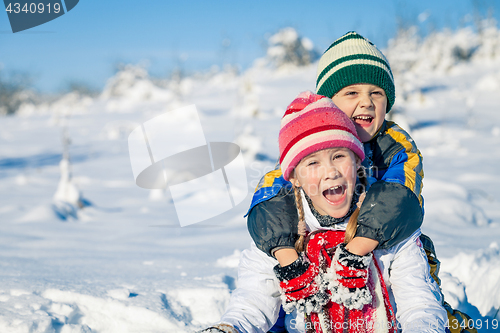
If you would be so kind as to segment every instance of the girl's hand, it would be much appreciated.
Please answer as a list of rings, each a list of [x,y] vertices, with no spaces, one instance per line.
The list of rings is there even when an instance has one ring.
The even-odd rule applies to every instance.
[[[332,259],[332,264],[327,273],[330,279],[328,280],[329,286],[332,296],[332,300],[336,303],[344,305],[347,309],[356,309],[361,310],[363,306],[372,302],[372,297],[367,285],[368,277],[368,269],[372,262],[372,254],[361,256],[352,253],[347,250],[344,244],[339,244]]]
[[[289,265],[282,267],[279,264],[274,267],[274,271],[280,283],[284,310],[289,313],[296,309],[301,312],[308,313],[320,311],[323,305],[328,302],[328,296],[319,274],[320,270],[317,265],[312,262],[302,253],[298,256],[298,259]]]

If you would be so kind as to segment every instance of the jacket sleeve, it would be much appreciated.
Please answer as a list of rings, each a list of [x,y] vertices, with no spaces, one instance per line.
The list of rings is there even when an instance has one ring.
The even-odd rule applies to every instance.
[[[251,210],[247,219],[247,226],[250,234],[258,249],[272,257],[273,251],[278,248],[294,248],[295,242],[298,237],[297,224],[298,226],[298,217],[293,190],[283,187],[277,195],[268,200],[256,204]]]
[[[421,194],[423,183],[422,183],[424,175],[423,168],[423,158],[414,141],[409,134],[393,122],[387,122],[387,133],[384,138],[380,140],[379,145],[389,145],[390,147],[384,147],[388,153],[384,154],[384,164],[389,166],[380,180],[397,183],[405,186],[411,190],[417,197],[421,206],[423,205]]]
[[[442,304],[442,296],[438,286],[430,274],[430,270],[425,252],[419,240],[420,230],[419,230],[405,241],[399,244],[395,249],[394,257],[390,265],[389,276],[392,291],[397,308],[396,311],[396,317],[404,333],[421,333],[426,332],[441,333],[445,332],[445,324],[447,320],[447,314]]]
[[[384,249],[392,247],[407,238],[421,226],[423,219],[423,199],[421,195],[423,174],[422,156],[411,136],[394,123],[388,121],[386,133],[377,140],[377,147],[383,160],[377,162],[388,166],[378,182],[372,184],[360,209],[356,236],[365,237],[379,241],[378,249]]]
[[[279,285],[274,273],[273,268],[278,262],[259,250],[258,250],[253,243],[251,248],[242,252],[238,272],[238,287],[233,291],[226,311],[219,322],[229,324],[236,328],[240,333],[265,333],[271,328],[278,318],[281,302],[279,289]]]
[[[407,187],[398,183],[379,181],[371,185],[367,193],[360,210],[358,218],[358,225],[356,233],[357,237],[365,237],[379,241],[378,249],[387,249],[397,244],[408,237],[420,227],[423,221],[423,213],[416,195]]]

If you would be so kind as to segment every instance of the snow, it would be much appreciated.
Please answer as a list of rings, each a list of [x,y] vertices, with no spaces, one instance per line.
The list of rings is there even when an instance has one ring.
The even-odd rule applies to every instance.
[[[286,107],[300,91],[315,89],[316,64],[278,68],[262,66],[257,65],[242,73],[227,69],[166,81],[153,80],[141,67],[129,65],[109,80],[108,85],[98,97],[86,97],[72,93],[50,103],[22,105],[18,115],[0,118],[0,332],[191,332],[207,327],[218,320],[237,285],[237,267],[241,251],[248,247],[251,240],[243,217],[251,200],[250,194],[236,207],[206,221],[181,228],[169,190],[146,190],[136,186],[129,158],[127,137],[136,127],[153,118],[183,106],[196,104],[207,142],[235,142],[241,146],[251,193],[264,173],[272,169],[278,155],[277,138],[281,117]],[[424,192],[426,212],[423,231],[433,239],[441,266],[442,287],[447,301],[483,323],[481,332],[493,332],[492,321],[500,307],[500,179],[498,175],[500,136],[500,33],[496,27],[486,23],[481,35],[469,30],[439,32],[425,39],[416,38],[417,33],[402,34],[385,50],[396,74],[397,97],[395,106],[389,115],[409,131],[424,156]],[[71,218],[61,219],[54,209],[54,196],[71,207],[74,213]],[[61,136],[65,127],[70,140],[66,160]],[[314,47],[302,37],[302,46],[308,51]],[[290,31],[282,37],[294,37]]]
[[[462,286],[461,292],[466,294],[456,298],[454,306],[458,306],[460,302],[467,298],[470,303],[475,305],[480,313],[494,315],[500,306],[500,282],[498,278],[500,275],[500,250],[496,242],[491,242],[487,248],[471,253],[463,253],[460,257],[456,256],[450,259],[442,261],[442,267],[444,271],[454,272],[459,277],[458,281]],[[453,284],[450,283],[450,289],[448,292],[453,293]],[[486,298],[485,295],[491,295]]]

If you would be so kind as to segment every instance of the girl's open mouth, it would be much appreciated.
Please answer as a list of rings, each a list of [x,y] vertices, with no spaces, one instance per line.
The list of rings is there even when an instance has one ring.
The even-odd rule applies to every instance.
[[[326,190],[322,192],[324,196],[329,203],[333,205],[337,205],[341,203],[345,200],[346,194],[345,186],[341,185],[335,185],[337,186],[333,186]]]
[[[360,115],[352,118],[355,123],[356,124],[362,127],[367,127],[371,125],[373,121],[374,117],[367,115]]]

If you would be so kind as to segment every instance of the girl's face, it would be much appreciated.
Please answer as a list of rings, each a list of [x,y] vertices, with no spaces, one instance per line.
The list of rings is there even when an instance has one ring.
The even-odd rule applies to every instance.
[[[350,207],[356,183],[357,170],[360,164],[359,160],[353,152],[347,148],[332,148],[315,152],[302,159],[295,169],[293,175],[289,180],[296,186],[302,188],[312,201],[313,205],[318,212],[323,215],[329,215],[337,218],[345,216],[348,212]]]
[[[383,123],[385,118],[387,107],[387,97],[384,90],[376,85],[368,84],[356,84],[345,87],[332,97],[333,102],[354,122],[358,134],[362,142],[367,142],[375,135]]]

